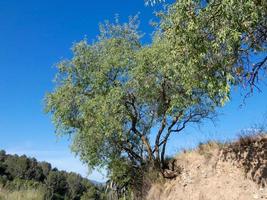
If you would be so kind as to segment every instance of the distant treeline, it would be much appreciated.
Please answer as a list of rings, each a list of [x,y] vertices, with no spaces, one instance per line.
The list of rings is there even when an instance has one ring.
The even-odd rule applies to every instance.
[[[101,186],[96,186],[91,182],[87,179],[82,177],[78,174],[71,172],[61,171],[56,168],[52,168],[51,164],[46,162],[39,162],[34,158],[29,158],[24,155],[22,156],[5,154],[7,153],[3,149],[0,152],[0,191],[2,187],[3,188],[11,191],[18,190],[22,190],[33,189],[42,190],[44,194],[44,199],[51,200],[58,200],[62,199],[67,200],[78,200],[101,199],[105,199]]]

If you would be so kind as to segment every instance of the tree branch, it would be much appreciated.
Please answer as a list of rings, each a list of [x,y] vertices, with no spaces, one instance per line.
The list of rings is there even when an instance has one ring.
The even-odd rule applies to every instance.
[[[263,60],[255,65],[251,73],[250,72],[251,77],[250,77],[249,81],[248,81],[251,87],[251,92],[253,92],[253,87],[257,87],[259,89],[256,85],[256,83],[255,83],[258,79],[258,75],[261,68],[263,67],[267,60],[267,55]]]
[[[128,104],[129,105],[132,107],[133,111],[133,114],[132,111],[129,112],[131,120],[131,124],[132,122],[130,130],[140,138],[145,146],[148,153],[149,160],[153,160],[153,156],[152,149],[149,142],[148,138],[143,134],[136,128],[138,121],[139,116],[138,113],[137,109],[135,105],[135,102],[136,100],[133,94],[129,94],[130,101],[127,101],[126,99],[125,104],[126,108],[129,108]]]
[[[171,101],[167,100],[165,88],[166,83],[165,79],[162,84],[162,97],[163,107],[163,111],[161,125],[160,129],[158,131],[155,142],[155,147],[153,151],[153,154],[155,151],[156,155],[156,158],[158,161],[159,157],[159,144],[161,136],[166,126],[166,116],[167,118],[166,114],[169,107],[170,102]]]
[[[183,112],[180,112],[178,116],[175,118],[174,119],[171,125],[169,126],[168,131],[164,139],[160,144],[159,146],[163,145],[161,153],[161,164],[164,165],[166,147],[168,139],[173,132],[177,132],[177,133],[181,131],[185,128],[187,123],[192,122],[198,122],[209,114],[208,110],[207,112],[202,111],[204,112],[196,113],[194,113],[190,112],[188,117],[182,122],[182,126],[180,128],[179,126],[175,129],[172,128],[176,125],[179,119],[183,114]],[[193,118],[198,117],[200,118],[195,119]]]

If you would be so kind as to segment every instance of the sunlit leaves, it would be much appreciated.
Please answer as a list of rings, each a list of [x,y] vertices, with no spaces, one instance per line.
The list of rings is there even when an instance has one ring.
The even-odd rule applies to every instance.
[[[170,5],[166,12],[159,13],[160,22],[150,45],[143,45],[140,40],[142,35],[138,30],[138,21],[137,17],[130,18],[128,23],[120,24],[116,17],[115,23],[106,22],[100,26],[100,34],[95,42],[91,43],[85,40],[75,44],[72,49],[73,57],[69,60],[65,60],[59,63],[55,90],[47,95],[46,102],[47,111],[51,112],[59,134],[71,134],[73,141],[72,149],[92,168],[99,166],[109,166],[115,170],[110,172],[119,176],[120,171],[127,171],[129,162],[133,166],[142,166],[153,161],[158,164],[160,151],[162,152],[161,161],[164,161],[165,146],[171,133],[183,130],[188,123],[199,123],[202,119],[212,117],[216,107],[224,105],[229,99],[231,85],[240,83],[240,78],[250,79],[254,76],[248,71],[256,68],[260,64],[252,65],[248,62],[257,52],[266,53],[266,1],[215,0],[206,2],[202,1],[180,0]],[[151,136],[158,136],[158,141],[152,141]],[[119,167],[121,160],[125,161]],[[124,181],[129,181],[128,176]]]
[[[234,79],[236,84],[248,81],[252,86],[256,83],[252,83],[251,77],[258,75],[258,70],[255,66],[261,65],[259,69],[266,69],[266,62],[262,63],[257,58],[261,57],[263,61],[266,56],[267,31],[266,26],[267,18],[266,1],[253,1],[226,0],[220,1],[214,0],[206,2],[202,1],[180,0],[169,6],[168,12],[162,16],[162,21],[161,26],[164,33],[168,39],[172,44],[172,55],[178,58],[183,57],[186,62],[190,64],[196,64],[209,78],[216,77],[213,73],[223,71],[226,79],[226,83],[233,83]],[[224,91],[229,90],[226,84]],[[247,74],[253,74],[249,79]],[[221,92],[223,88],[218,88]],[[263,55],[259,55],[260,51]]]

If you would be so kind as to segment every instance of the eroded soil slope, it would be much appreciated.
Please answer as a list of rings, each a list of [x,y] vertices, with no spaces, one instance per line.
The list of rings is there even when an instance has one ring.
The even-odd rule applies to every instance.
[[[150,190],[147,199],[150,200],[240,200],[267,199],[267,135],[259,135],[261,136],[247,137],[242,138],[237,142],[223,146],[216,143],[209,143],[201,146],[196,150],[182,153],[176,157],[174,164],[179,174],[175,179],[170,180],[163,184],[154,184]]]

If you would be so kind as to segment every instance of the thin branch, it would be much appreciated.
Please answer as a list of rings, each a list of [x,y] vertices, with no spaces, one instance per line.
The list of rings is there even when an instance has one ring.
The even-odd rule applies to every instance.
[[[179,133],[180,132],[185,128],[187,123],[192,122],[198,122],[205,117],[207,117],[208,113],[208,110],[207,112],[199,113],[192,114],[192,112],[190,112],[188,117],[182,122],[182,126],[180,128],[179,125],[176,129],[172,129],[175,125],[179,119],[182,115],[183,114],[182,112],[175,118],[170,126],[169,125],[168,131],[164,139],[160,144],[160,146],[163,145],[161,153],[161,160],[162,166],[164,163],[165,154],[167,142],[171,134],[171,133],[175,132]],[[193,118],[198,117],[200,118],[195,119]]]
[[[129,154],[127,155],[130,155],[135,158],[135,159],[140,161],[141,163],[143,160],[143,158],[136,153],[130,148],[123,146],[125,147],[121,147]]]
[[[257,82],[258,78],[258,74],[260,70],[264,65],[267,60],[267,55],[263,60],[255,65],[251,73],[251,77],[249,81],[249,83],[251,86],[251,92],[253,92],[253,87],[256,87],[260,92],[261,90],[257,87],[255,82]]]
[[[174,118],[171,124],[168,128],[168,131],[166,135],[164,140],[160,143],[162,144],[159,144],[159,148],[163,143],[163,146],[161,154],[161,164],[163,164],[165,155],[165,152],[167,141],[171,133],[172,128],[173,128],[179,119],[183,114],[183,111],[180,111],[178,115]]]

